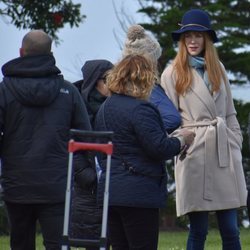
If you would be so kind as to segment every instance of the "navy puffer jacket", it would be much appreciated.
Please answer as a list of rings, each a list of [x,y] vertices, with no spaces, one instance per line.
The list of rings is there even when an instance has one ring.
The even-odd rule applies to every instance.
[[[159,111],[153,104],[124,95],[112,94],[101,107],[96,118],[96,130],[107,130],[114,131],[114,139],[113,137],[114,151],[112,157],[110,183],[110,196],[109,204],[117,206],[143,207],[150,208],[158,208],[166,205],[166,195],[167,197],[165,161],[173,157],[179,153],[180,149],[180,141],[176,138],[171,138],[167,136]],[[103,173],[101,177],[98,193],[99,200],[102,200],[104,185],[106,160],[103,158],[101,164],[103,169]]]
[[[77,88],[64,80],[59,70],[55,65],[55,60],[52,54],[50,55],[20,57],[9,62],[2,67],[4,77],[3,81],[0,85],[0,115],[1,145],[2,175],[3,197],[5,201],[20,203],[52,203],[63,202],[65,198],[66,182],[67,178],[68,156],[67,145],[70,138],[69,132],[70,128],[90,130],[91,128],[86,109]]]

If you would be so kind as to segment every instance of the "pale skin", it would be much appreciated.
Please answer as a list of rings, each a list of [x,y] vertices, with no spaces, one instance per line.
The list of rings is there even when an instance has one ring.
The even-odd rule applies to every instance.
[[[97,81],[96,88],[98,91],[100,93],[104,96],[109,96],[110,92],[107,85],[104,81],[103,79],[98,79]]]
[[[44,31],[40,30],[31,30],[31,31],[27,33],[24,37],[22,41],[22,45],[20,49],[19,48],[19,53],[21,57],[32,55],[42,55],[49,54],[51,51],[51,45],[52,41],[50,37]]]
[[[194,56],[198,56],[204,49],[204,37],[202,33],[203,32],[199,32],[192,31],[184,33],[185,44],[189,55]]]

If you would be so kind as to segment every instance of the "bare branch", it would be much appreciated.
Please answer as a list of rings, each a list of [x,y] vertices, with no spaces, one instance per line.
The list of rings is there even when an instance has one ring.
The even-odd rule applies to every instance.
[[[112,0],[112,3],[116,17],[121,28],[123,32],[123,34],[117,34],[117,31],[115,30],[113,30],[113,33],[115,38],[118,43],[119,47],[122,48],[123,46],[123,39],[120,38],[125,36],[123,35],[126,34],[128,27],[135,23],[136,23],[133,17],[132,17],[127,13],[125,9],[124,5],[123,3],[119,11],[115,3],[115,0]]]

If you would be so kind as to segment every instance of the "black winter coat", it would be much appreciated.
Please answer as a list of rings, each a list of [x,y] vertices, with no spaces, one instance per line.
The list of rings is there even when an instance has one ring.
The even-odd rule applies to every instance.
[[[73,194],[71,210],[70,237],[74,238],[87,239],[99,239],[101,234],[102,212],[102,208],[97,205],[96,194],[96,186],[90,187],[89,188],[81,187],[76,178],[76,183]],[[99,107],[106,98],[106,97],[101,95],[95,88],[97,83],[98,79],[102,78],[107,71],[113,67],[112,63],[106,60],[89,60],[91,61],[86,61],[82,68],[83,78],[85,80],[81,80],[74,83],[78,89],[86,105],[91,123],[94,125],[95,116],[99,108]],[[93,249],[100,249],[98,248],[90,248]],[[95,166],[93,166],[94,170],[95,172]]]
[[[9,62],[2,67],[4,77],[3,81],[0,85],[0,111],[1,149],[3,188],[3,197],[5,201],[21,203],[52,203],[63,202],[65,198],[65,194],[67,175],[68,156],[67,145],[70,138],[69,132],[70,128],[90,130],[91,128],[86,109],[79,93],[73,85],[65,81],[59,70],[55,65],[55,60],[52,54],[50,55],[20,57]]]
[[[99,79],[103,77],[107,71],[111,69],[113,66],[113,64],[107,60],[102,59],[98,59],[96,60],[90,60],[86,61],[81,70],[82,70],[83,79],[73,83],[78,89],[81,94],[87,108],[90,120],[92,124],[93,125],[95,117],[96,114],[99,108],[99,107],[106,98],[106,97],[101,95],[95,88]]]
[[[165,160],[172,158],[180,152],[180,141],[176,138],[171,138],[166,135],[165,129],[159,111],[154,105],[146,101],[139,100],[128,96],[114,94],[105,101],[105,103],[100,108],[96,118],[96,130],[107,130],[114,131],[114,139],[113,137],[114,151],[112,156],[110,182],[109,205],[120,206],[155,208],[166,206],[166,198],[167,194],[166,179]],[[99,200],[102,200],[104,185],[106,160],[104,158],[101,163],[103,171],[98,189],[98,194]]]

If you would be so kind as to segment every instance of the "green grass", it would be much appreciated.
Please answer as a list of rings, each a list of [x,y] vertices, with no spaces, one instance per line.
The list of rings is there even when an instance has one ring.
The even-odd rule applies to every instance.
[[[185,250],[186,248],[186,242],[188,234],[188,232],[186,231],[182,231],[180,232],[161,232],[160,235],[159,245],[158,250]],[[218,230],[214,229],[209,231],[206,242],[205,249],[206,250],[220,250],[222,249],[221,244],[221,240],[220,235]],[[242,250],[248,250],[250,245],[250,229],[241,229],[240,236],[241,238]]]
[[[185,250],[186,241],[187,237],[187,231],[169,232],[161,232],[160,234],[159,245],[158,250]],[[220,236],[218,230],[213,229],[209,231],[209,235],[208,233],[205,249],[206,250],[221,250],[221,243]],[[242,250],[246,250],[250,249],[250,229],[241,229],[241,236]],[[6,235],[5,237],[0,237],[0,250],[9,250],[9,239]],[[37,249],[35,250],[44,250],[44,248],[42,244],[42,239],[41,235],[38,235],[37,240]],[[76,248],[71,248],[74,249]]]

